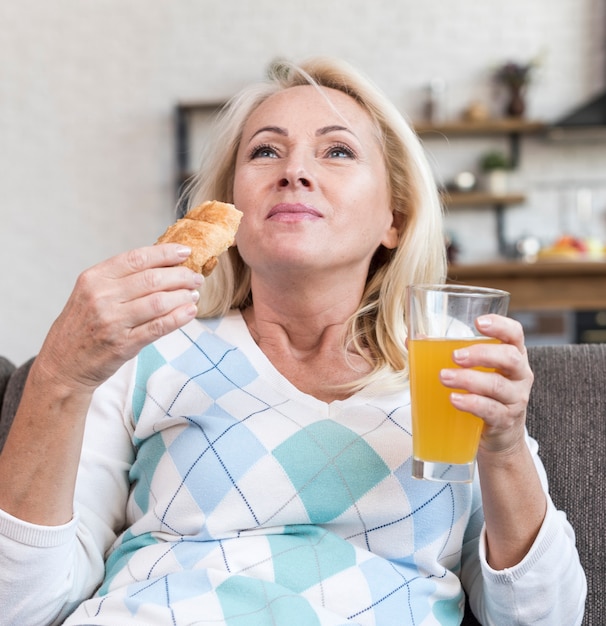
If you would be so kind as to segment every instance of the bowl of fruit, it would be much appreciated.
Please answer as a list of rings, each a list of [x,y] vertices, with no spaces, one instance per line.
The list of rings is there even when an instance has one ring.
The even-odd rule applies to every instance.
[[[538,260],[546,261],[577,260],[602,260],[606,258],[605,253],[605,249],[601,241],[591,238],[582,238],[569,235],[561,235],[551,245],[541,248],[538,254]]]

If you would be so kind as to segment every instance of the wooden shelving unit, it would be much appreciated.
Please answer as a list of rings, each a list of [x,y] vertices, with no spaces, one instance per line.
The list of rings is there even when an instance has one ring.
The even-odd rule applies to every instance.
[[[510,193],[502,195],[496,195],[481,191],[472,191],[470,192],[443,192],[442,197],[445,204],[451,207],[474,207],[496,205],[501,205],[505,206],[523,203],[526,199],[526,195],[519,193]]]
[[[176,195],[179,200],[185,185],[193,174],[190,161],[192,148],[192,136],[196,116],[205,116],[210,120],[225,104],[224,99],[214,101],[206,101],[184,102],[177,104],[175,108],[175,139],[176,161],[175,190]],[[183,200],[178,208],[178,217],[181,217],[185,209],[185,204]]]
[[[512,133],[523,134],[539,133],[545,131],[547,127],[544,122],[533,120],[527,120],[523,118],[490,118],[485,120],[477,121],[454,120],[436,124],[423,122],[415,123],[415,130],[420,134],[432,132],[442,133],[450,135],[458,134],[463,135],[487,135],[508,134]]]
[[[438,124],[422,123],[415,124],[414,128],[422,139],[441,136],[449,136],[461,138],[483,136],[503,136],[507,138],[509,143],[509,157],[513,168],[518,167],[520,160],[520,141],[522,136],[542,134],[548,129],[547,125],[541,121],[529,120],[522,118],[500,118],[475,121],[453,120]],[[525,202],[526,196],[521,193],[514,193],[502,195],[495,195],[482,191],[474,191],[466,192],[450,191],[443,194],[444,204],[448,207],[490,207],[495,211],[496,231],[499,250],[502,255],[507,255],[507,244],[504,234],[505,207]]]
[[[499,253],[506,256],[508,251],[507,242],[505,236],[505,211],[506,207],[518,204],[522,204],[527,199],[524,194],[516,193],[501,195],[495,195],[485,192],[478,191],[476,192],[444,192],[442,196],[445,207],[491,207],[495,215],[495,229]]]

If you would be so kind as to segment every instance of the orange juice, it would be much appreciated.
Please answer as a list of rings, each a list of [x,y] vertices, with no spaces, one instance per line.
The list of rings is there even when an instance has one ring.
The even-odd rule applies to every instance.
[[[451,404],[449,396],[454,391],[462,391],[443,386],[439,380],[440,369],[457,367],[452,360],[452,351],[480,342],[499,343],[496,339],[476,337],[467,339],[433,338],[415,339],[409,340],[409,364],[412,408],[413,443],[413,456],[427,462],[435,462],[451,464],[465,464],[474,462],[483,425],[483,420],[469,413],[458,410]]]

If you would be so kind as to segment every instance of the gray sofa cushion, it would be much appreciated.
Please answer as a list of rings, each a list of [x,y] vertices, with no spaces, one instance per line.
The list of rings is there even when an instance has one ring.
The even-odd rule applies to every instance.
[[[529,432],[539,443],[539,451],[549,479],[551,496],[556,506],[565,511],[575,531],[578,551],[587,576],[588,590],[584,626],[598,626],[606,623],[606,417],[606,344],[582,344],[578,345],[541,346],[528,348],[529,358],[535,377],[528,408],[527,424]],[[475,626],[479,624],[468,609],[462,626]]]
[[[606,344],[573,345],[529,348],[529,357],[535,376],[529,407],[528,428],[530,433],[539,443],[539,451],[550,481],[550,492],[556,506],[565,511],[575,531],[579,554],[587,575],[588,595],[584,624],[588,626],[606,624],[606,370]]]
[[[32,363],[35,357],[32,357],[16,369],[13,365],[13,369],[5,387],[3,395],[0,399],[0,451],[2,448],[7,436],[20,400],[24,385]]]
[[[11,376],[17,367],[9,360],[5,357],[0,356],[0,409],[2,406],[5,392]],[[6,424],[0,419],[0,449],[8,431],[10,424]]]
[[[6,386],[11,375],[15,369],[15,365],[8,359],[6,357],[0,356],[0,406],[2,405],[2,401],[5,391]]]

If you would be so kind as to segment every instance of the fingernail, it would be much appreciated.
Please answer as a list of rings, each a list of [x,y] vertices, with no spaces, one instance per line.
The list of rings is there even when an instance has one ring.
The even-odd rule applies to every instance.
[[[485,329],[490,327],[492,324],[492,320],[490,317],[486,316],[482,316],[477,319],[477,323],[478,327]]]
[[[188,305],[188,306],[184,313],[184,314],[188,320],[189,319],[196,317],[198,313],[198,309],[195,303],[194,304]]]
[[[192,290],[191,293],[192,301],[195,303],[197,303],[200,297],[200,295],[198,291],[196,290]]]
[[[453,351],[453,356],[455,360],[463,360],[467,359],[469,355],[469,351],[466,349],[458,349]]]
[[[459,404],[463,400],[464,396],[464,394],[459,393],[455,392],[451,392],[450,397],[451,401],[455,404]]]
[[[449,370],[445,369],[440,371],[440,377],[441,381],[447,383],[451,382],[454,378],[453,373]]]
[[[193,272],[194,275],[193,278],[194,285],[199,286],[203,284],[204,280],[205,280],[203,275],[199,273]]]
[[[184,258],[188,257],[191,253],[192,251],[190,247],[184,246],[179,246],[177,250],[177,255],[183,258]]]

